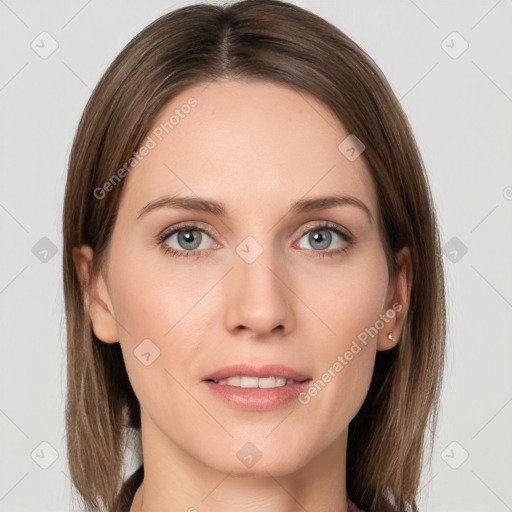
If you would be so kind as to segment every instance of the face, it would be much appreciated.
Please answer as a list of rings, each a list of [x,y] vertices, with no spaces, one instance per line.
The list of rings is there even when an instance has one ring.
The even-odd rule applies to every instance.
[[[395,325],[394,283],[389,280],[386,260],[377,225],[378,211],[376,191],[363,158],[349,160],[337,147],[349,135],[327,107],[311,97],[276,84],[224,81],[190,88],[162,109],[146,142],[148,152],[127,176],[109,251],[103,291],[104,309],[91,317],[96,335],[105,342],[120,342],[130,380],[141,405],[143,430],[158,438],[166,450],[183,453],[208,467],[225,472],[281,475],[294,472],[341,443],[349,423],[364,401],[371,380],[376,350]]]

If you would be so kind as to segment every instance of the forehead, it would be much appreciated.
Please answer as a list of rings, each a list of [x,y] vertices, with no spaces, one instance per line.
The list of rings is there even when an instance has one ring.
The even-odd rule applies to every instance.
[[[147,202],[166,195],[195,195],[221,201],[237,212],[264,210],[278,214],[280,205],[286,205],[306,196],[324,195],[330,193],[350,194],[365,202],[375,218],[377,218],[375,190],[371,176],[362,157],[351,161],[339,149],[340,144],[350,135],[328,107],[311,96],[281,85],[265,82],[220,81],[191,87],[172,99],[158,114],[151,129],[138,152],[138,163],[127,175],[119,214],[134,217]]]

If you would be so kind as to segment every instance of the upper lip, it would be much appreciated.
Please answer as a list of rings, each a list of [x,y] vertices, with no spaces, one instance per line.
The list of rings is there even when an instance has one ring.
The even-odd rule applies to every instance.
[[[304,373],[283,365],[277,364],[270,364],[259,366],[243,363],[224,367],[212,373],[205,376],[202,380],[213,380],[217,381],[231,377],[240,376],[256,377],[260,378],[273,376],[274,377],[290,379],[300,382],[310,379],[308,375]]]

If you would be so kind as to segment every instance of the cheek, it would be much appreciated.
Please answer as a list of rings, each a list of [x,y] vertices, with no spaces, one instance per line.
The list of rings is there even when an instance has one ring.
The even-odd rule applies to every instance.
[[[337,266],[319,268],[312,279],[311,272],[302,271],[296,274],[297,284],[296,289],[299,296],[305,298],[304,303],[317,316],[316,325],[319,318],[325,325],[323,338],[333,340],[326,345],[341,350],[347,342],[355,338],[367,328],[375,324],[383,310],[388,289],[388,274],[385,256],[380,244],[376,241],[368,244],[367,248],[363,251],[353,253]]]
[[[155,253],[135,256],[122,256],[123,251],[119,249],[116,267],[112,269],[110,279],[112,300],[118,322],[125,327],[124,340],[131,340],[135,343],[147,338],[158,340],[164,340],[167,334],[174,329],[187,323],[187,318],[215,282],[216,278],[211,270],[199,271],[191,266],[187,267],[173,261],[171,256],[167,257]]]

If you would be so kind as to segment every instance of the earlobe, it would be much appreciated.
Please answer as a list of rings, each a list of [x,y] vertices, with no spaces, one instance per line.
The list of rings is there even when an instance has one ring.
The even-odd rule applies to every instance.
[[[106,343],[114,343],[119,341],[117,326],[115,319],[112,305],[106,283],[101,273],[95,276],[92,270],[93,266],[93,251],[90,246],[84,245],[73,248],[72,255],[76,270],[81,284],[85,309],[88,313],[94,333],[98,339]]]
[[[412,260],[409,248],[405,246],[396,255],[396,260],[398,268],[395,280],[391,285],[392,287],[390,297],[386,305],[386,309],[384,313],[390,319],[379,333],[377,344],[377,350],[387,350],[396,346],[399,342],[409,307],[412,284]]]

